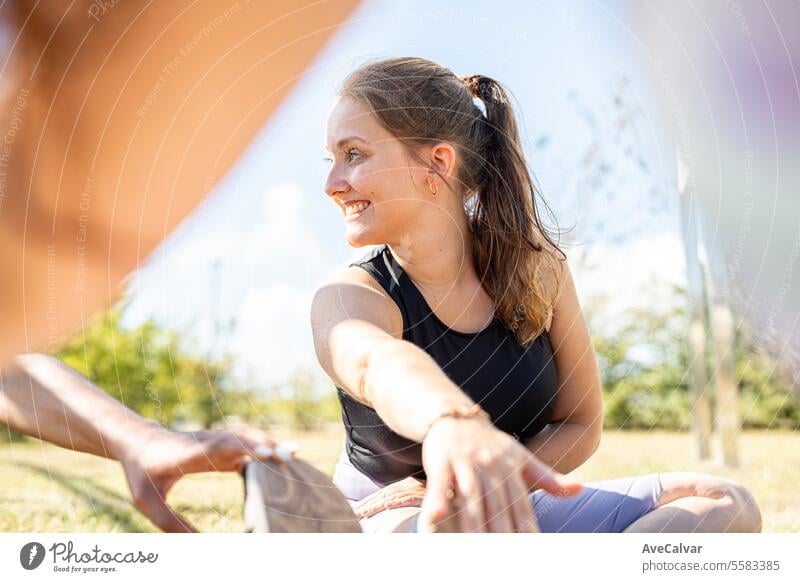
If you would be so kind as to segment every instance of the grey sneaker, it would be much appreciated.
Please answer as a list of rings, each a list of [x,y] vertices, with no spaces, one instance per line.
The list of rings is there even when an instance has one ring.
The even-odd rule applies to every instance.
[[[302,460],[295,458],[285,463],[270,461],[251,461],[242,470],[245,487],[244,517],[247,531],[258,533],[268,532],[277,533],[302,532],[307,533],[361,533],[359,522],[346,499],[324,474]]]

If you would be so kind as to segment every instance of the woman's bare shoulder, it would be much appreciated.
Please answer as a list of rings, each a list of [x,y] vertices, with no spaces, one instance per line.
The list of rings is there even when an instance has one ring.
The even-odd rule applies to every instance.
[[[344,292],[348,293],[366,289],[373,291],[389,300],[393,302],[389,295],[375,278],[364,269],[356,265],[352,265],[336,274],[320,286],[319,290],[331,288],[337,288],[340,292]]]
[[[337,274],[318,288],[312,303],[312,319],[324,315],[328,320],[333,314],[337,314],[336,319],[363,319],[377,323],[393,335],[402,335],[403,324],[402,315],[397,305],[381,285],[364,269],[357,266],[351,266]]]

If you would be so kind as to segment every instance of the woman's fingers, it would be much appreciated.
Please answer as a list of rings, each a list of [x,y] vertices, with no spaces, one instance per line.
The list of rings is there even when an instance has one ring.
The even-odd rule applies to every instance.
[[[481,478],[483,490],[483,499],[486,519],[485,530],[489,532],[502,533],[513,532],[513,521],[511,504],[506,491],[505,481],[509,477],[503,475],[501,471],[495,469],[491,475],[488,471],[482,471]]]
[[[359,506],[353,511],[359,519],[372,516],[385,510],[406,506],[402,502],[390,500],[380,503],[374,503],[363,507]]]
[[[384,500],[356,506],[354,512],[358,518],[368,517],[385,510],[403,507],[419,507],[422,499],[418,496],[403,495],[401,496],[387,498]]]
[[[456,485],[456,495],[459,499],[459,516],[463,531],[472,532],[482,532],[487,531],[487,518],[483,498],[484,494],[482,482],[475,474],[471,466],[455,469]]]
[[[434,425],[438,430],[428,432],[423,447],[423,463],[430,479],[428,491],[420,520],[420,525],[426,525],[426,519],[435,522],[443,519],[448,505],[456,506],[462,531],[533,531],[537,526],[527,493],[530,489],[538,487],[560,496],[572,495],[582,490],[580,483],[555,471],[540,461],[515,439],[488,424],[454,420],[448,423],[443,420]],[[452,503],[448,503],[442,489],[447,485],[442,477],[443,471],[435,470],[445,463],[454,478],[455,498]]]
[[[448,515],[452,508],[454,493],[453,477],[452,470],[446,462],[426,469],[428,479],[425,496],[421,506],[421,511],[418,519],[419,531],[424,532],[434,531],[437,523],[444,520]]]
[[[357,519],[361,519],[365,518],[370,517],[378,512],[374,506],[363,508],[359,507],[354,509],[354,513]]]
[[[354,509],[356,516],[360,518],[369,517],[384,510],[412,506],[419,507],[424,497],[425,491],[424,485],[414,478],[408,478],[401,481],[391,484],[364,498]]]
[[[514,524],[514,531],[522,533],[531,533],[540,531],[538,525],[532,506],[530,495],[520,475],[516,472],[506,480],[505,484],[508,496],[511,503],[511,511]]]
[[[354,507],[354,511],[358,517],[362,517],[358,514],[361,512],[367,511],[375,505],[375,501],[376,497],[380,491],[369,495],[365,497]]]
[[[354,512],[359,519],[373,515],[383,509],[384,501],[373,497],[381,492],[379,492],[366,498],[358,505],[354,508]]]
[[[522,475],[526,485],[529,489],[540,488],[547,491],[552,494],[562,496],[570,496],[580,492],[582,485],[578,482],[552,469],[531,455],[530,454],[522,469]]]

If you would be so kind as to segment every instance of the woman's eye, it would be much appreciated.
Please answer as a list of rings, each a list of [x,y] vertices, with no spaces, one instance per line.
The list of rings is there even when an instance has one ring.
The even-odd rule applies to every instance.
[[[347,161],[352,163],[352,162],[357,160],[361,155],[359,151],[354,149],[350,149],[345,152],[345,157]]]
[[[344,152],[344,157],[346,162],[351,163],[358,160],[362,155],[360,151],[353,149],[351,149]],[[332,157],[326,156],[322,158],[324,162],[330,165],[335,161]]]

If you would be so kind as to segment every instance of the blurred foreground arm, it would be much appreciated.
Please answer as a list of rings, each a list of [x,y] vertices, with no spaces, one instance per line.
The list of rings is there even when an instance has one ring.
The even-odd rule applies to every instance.
[[[15,357],[13,365],[4,369],[0,381],[0,420],[15,430],[67,448],[120,461],[123,466],[135,506],[157,526],[165,531],[178,532],[195,531],[191,525],[167,505],[166,496],[171,487],[186,474],[211,471],[238,471],[250,457],[270,457],[277,444],[261,430],[246,426],[214,431],[174,432],[143,418],[108,395],[79,374],[52,357],[40,353]]]
[[[219,183],[308,68],[326,42],[347,19],[358,0],[276,2],[212,0],[150,2],[83,0],[17,0],[0,4],[3,62],[0,77],[0,271],[0,364],[19,353],[39,350],[76,328],[91,313],[112,301],[122,281]]]

